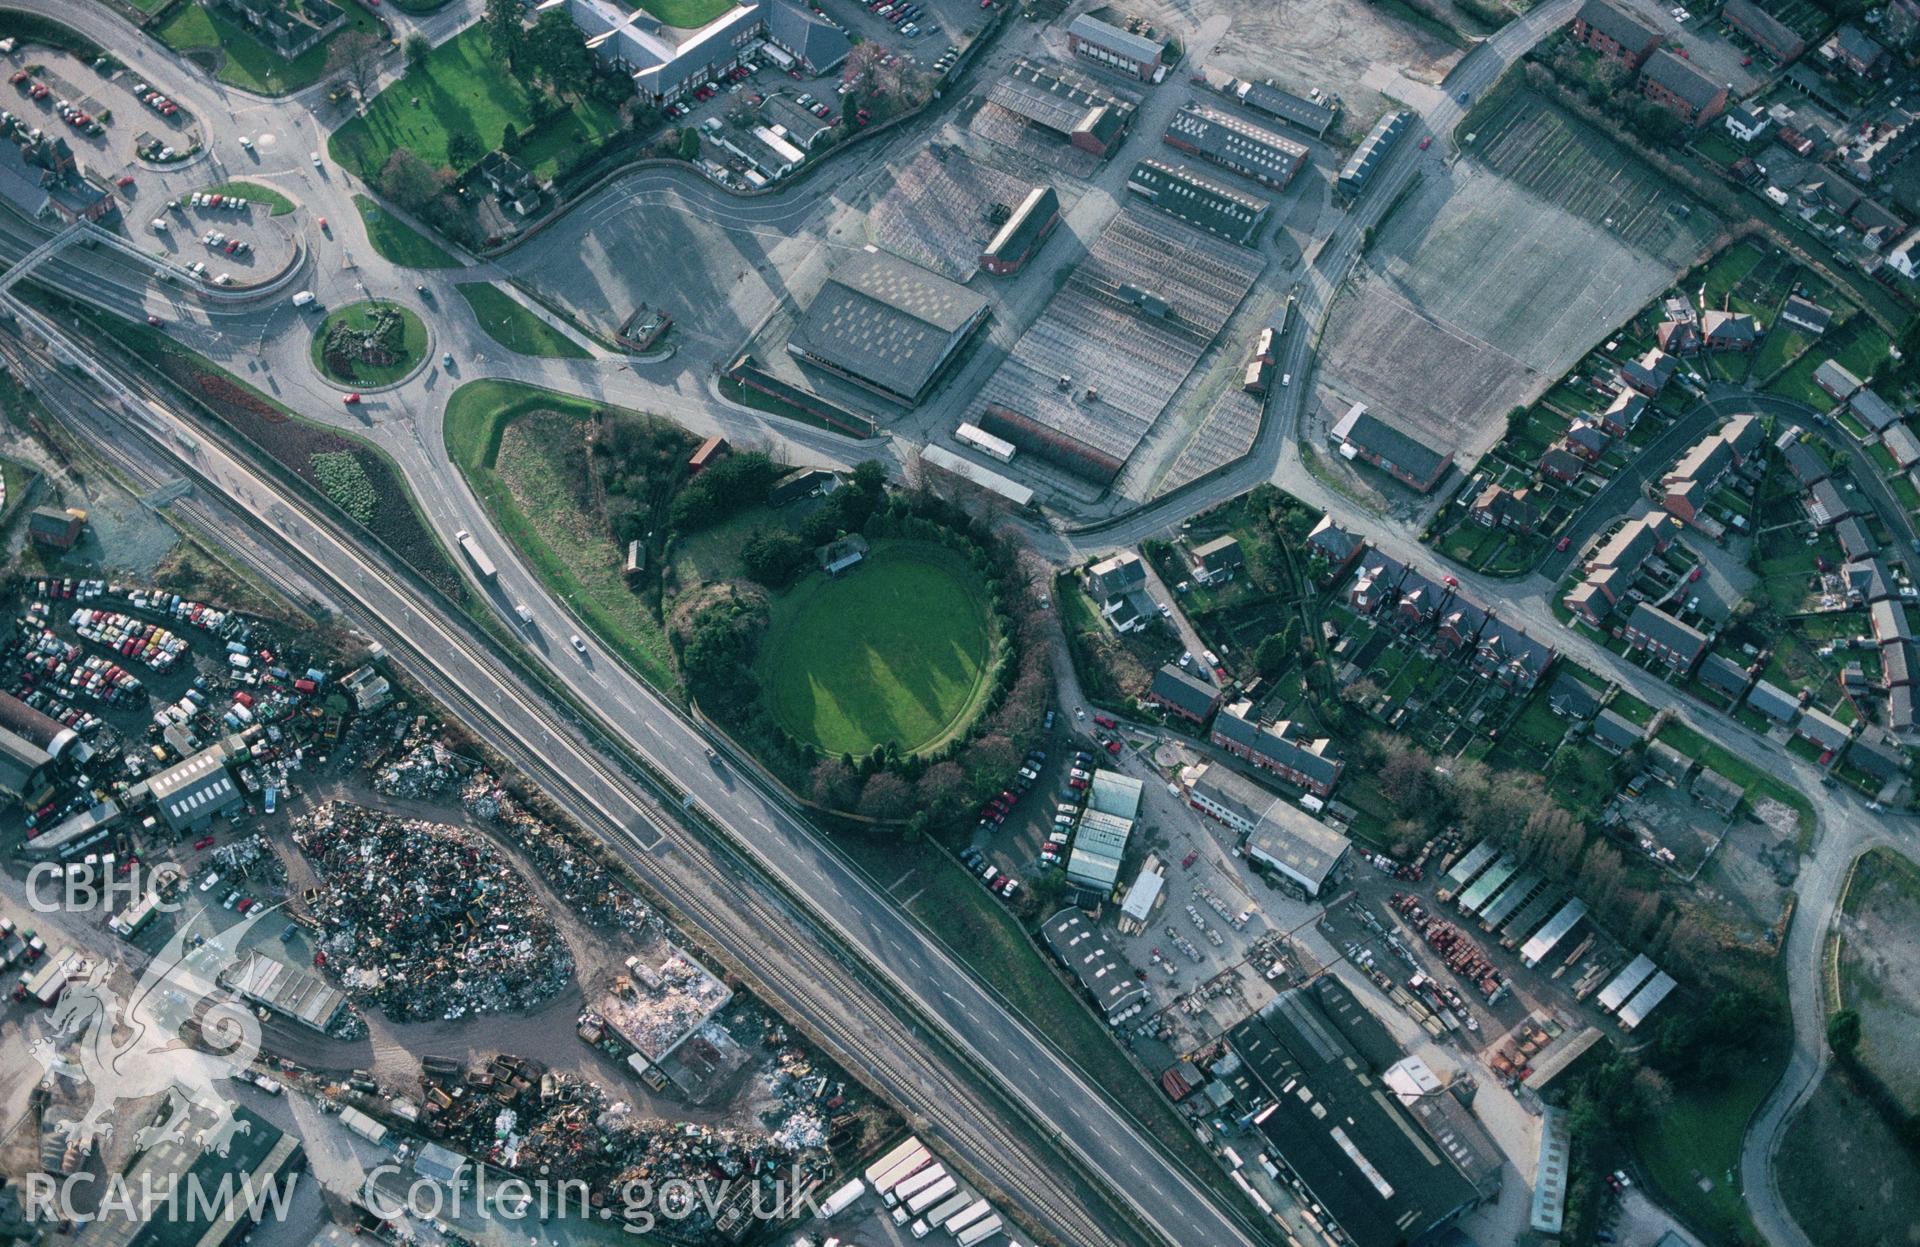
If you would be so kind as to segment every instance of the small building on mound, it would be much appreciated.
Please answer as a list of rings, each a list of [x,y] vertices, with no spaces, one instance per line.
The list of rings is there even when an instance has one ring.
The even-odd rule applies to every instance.
[[[819,548],[817,557],[823,571],[831,578],[853,568],[863,561],[869,549],[867,540],[859,534],[852,534]]]

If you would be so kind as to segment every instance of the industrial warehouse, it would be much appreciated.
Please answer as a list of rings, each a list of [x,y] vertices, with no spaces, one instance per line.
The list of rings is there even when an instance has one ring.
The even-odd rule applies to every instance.
[[[1239,1107],[1266,1141],[1271,1159],[1359,1247],[1383,1247],[1422,1242],[1499,1193],[1500,1153],[1464,1112],[1434,1121],[1412,1115],[1399,1096],[1382,1094],[1374,1080],[1390,1076],[1404,1056],[1381,1024],[1365,1012],[1335,979],[1321,979],[1311,988],[1294,988],[1228,1034],[1227,1045],[1241,1066],[1225,1078]],[[1454,1145],[1439,1145],[1435,1125]]]
[[[1303,144],[1222,110],[1190,101],[1169,123],[1163,140],[1167,145],[1209,161],[1275,189],[1285,189],[1306,164],[1311,153]]]
[[[1139,161],[1128,181],[1128,189],[1165,213],[1243,246],[1254,244],[1272,206],[1269,201],[1240,193],[1225,185],[1177,165],[1149,158]]]
[[[1126,138],[1138,103],[1056,66],[1021,58],[991,88],[984,112],[988,136],[1017,149],[1023,146],[1022,129],[1030,126],[1046,136],[1031,140],[1040,152],[1063,144],[1094,159],[1077,171],[1085,173],[1106,157]]]
[[[942,277],[877,249],[866,249],[841,264],[815,298],[787,346],[794,357],[905,406],[916,405],[988,315],[988,300]]]

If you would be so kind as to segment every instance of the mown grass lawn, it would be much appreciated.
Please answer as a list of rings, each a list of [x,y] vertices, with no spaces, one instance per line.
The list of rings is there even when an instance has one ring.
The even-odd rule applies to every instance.
[[[354,201],[375,251],[391,262],[405,267],[430,269],[459,267],[459,261],[432,241],[364,195],[355,194]]]
[[[364,114],[339,127],[328,142],[334,160],[363,178],[374,178],[395,149],[406,148],[435,167],[449,165],[448,142],[455,133],[469,134],[483,151],[499,147],[507,124],[524,135],[534,118],[534,97],[521,82],[509,75],[492,49],[482,24],[476,24],[432,51],[421,65],[377,95]],[[595,149],[621,126],[617,110],[590,100],[568,101],[524,140],[516,156],[540,179],[550,178],[559,168],[563,157],[578,151]]]
[[[1766,258],[1766,252],[1752,241],[1744,241],[1724,251],[1712,260],[1703,278],[1705,307],[1716,308],[1722,306],[1724,298]]]
[[[519,354],[539,357],[577,359],[590,358],[590,353],[544,322],[510,296],[489,282],[461,283],[456,288],[488,336],[505,348]]]
[[[1768,391],[1803,402],[1825,413],[1837,404],[1813,382],[1813,372],[1827,359],[1835,360],[1855,376],[1866,380],[1887,357],[1890,341],[1885,332],[1865,313],[1857,313],[1811,346],[1796,362],[1767,387]]]
[[[542,448],[516,438],[510,457],[521,461],[502,463],[501,448],[513,423],[527,418],[586,420],[603,406],[588,400],[507,381],[483,380],[462,385],[449,399],[442,424],[449,459],[458,467],[499,528],[547,586],[585,620],[596,635],[653,686],[675,700],[684,698],[665,628],[646,600],[631,590],[622,578],[623,555],[599,516],[585,513],[565,480],[559,445]]]
[[[771,625],[758,666],[769,710],[788,732],[831,755],[867,753],[890,741],[907,753],[939,742],[967,717],[983,695],[992,628],[988,606],[976,589],[978,577],[956,553],[926,542],[877,541],[863,563],[833,579],[816,572],[773,600]]]
[[[1752,377],[1763,380],[1787,365],[1812,343],[1812,337],[1803,330],[1783,322],[1776,322],[1768,327],[1763,342],[1754,356]]]
[[[310,86],[324,75],[331,44],[349,31],[379,36],[379,25],[369,11],[351,2],[343,5],[348,20],[337,32],[290,61],[261,40],[243,23],[223,12],[195,2],[181,4],[153,33],[165,45],[181,53],[202,50],[216,53],[222,60],[216,76],[223,83],[265,94],[285,94]]]
[[[734,0],[639,0],[639,6],[655,16],[668,25],[684,29],[698,29],[734,7]]]
[[[1820,364],[1829,357],[1821,345],[1817,344],[1814,349],[1809,350],[1765,387],[1768,392],[1801,402],[1821,412],[1831,411],[1836,404],[1813,380],[1813,374]]]
[[[423,358],[427,345],[426,330],[418,315],[402,305],[382,300],[365,300],[340,307],[330,312],[315,331],[311,350],[313,363],[324,375],[339,383],[372,387],[391,384],[405,378]],[[329,367],[324,357],[324,343],[334,324],[345,324],[356,330],[367,330],[372,324],[375,311],[384,308],[398,309],[402,320],[403,336],[397,359],[392,364],[376,365],[355,361],[344,374]]]
[[[1785,1044],[1775,1043],[1764,1052],[1731,1064],[1726,1084],[1707,1088],[1675,1086],[1673,1104],[1633,1144],[1659,1195],[1688,1225],[1708,1234],[1709,1241],[1757,1241],[1741,1193],[1740,1176],[1747,1181],[1762,1180],[1758,1174],[1737,1175],[1741,1145],[1752,1116],[1778,1080],[1785,1065]],[[1711,1190],[1701,1190],[1701,1180],[1711,1183]]]
[[[270,208],[270,216],[281,216],[291,213],[296,205],[282,193],[272,188],[258,183],[241,180],[235,180],[208,188],[207,193],[242,198],[254,205],[264,205]]]

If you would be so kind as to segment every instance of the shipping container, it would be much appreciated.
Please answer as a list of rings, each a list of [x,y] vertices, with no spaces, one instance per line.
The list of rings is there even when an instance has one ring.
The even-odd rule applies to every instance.
[[[986,1199],[975,1199],[961,1212],[952,1214],[945,1227],[951,1235],[957,1236],[991,1212],[991,1206]]]
[[[893,1206],[927,1188],[945,1177],[944,1167],[937,1163],[913,1173],[896,1184],[893,1189],[885,1193],[885,1198],[888,1205]]]
[[[818,1219],[825,1220],[831,1218],[847,1208],[865,1193],[865,1184],[861,1179],[855,1178],[836,1190],[823,1201],[816,1214]]]
[[[936,1205],[926,1213],[925,1221],[930,1227],[937,1228],[977,1201],[971,1193],[960,1191]]]
[[[916,1150],[924,1150],[916,1138],[910,1137],[886,1153],[866,1168],[863,1175],[868,1183],[877,1184],[883,1175],[906,1160]]]
[[[906,1210],[910,1216],[918,1216],[950,1196],[957,1188],[957,1182],[950,1176],[944,1176],[936,1182],[926,1187],[906,1201]]]
[[[955,429],[955,440],[1002,463],[1011,463],[1017,452],[1016,447],[1010,442],[969,423],[962,423]]]

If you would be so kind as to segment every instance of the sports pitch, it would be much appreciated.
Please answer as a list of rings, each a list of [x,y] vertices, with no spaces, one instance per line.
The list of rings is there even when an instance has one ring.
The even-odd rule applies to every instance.
[[[767,703],[776,720],[793,736],[832,755],[865,753],[891,741],[906,753],[936,745],[969,721],[984,695],[991,642],[990,612],[978,588],[979,578],[958,554],[935,545],[906,541],[876,541],[863,563],[833,580],[816,573],[773,601],[771,627],[758,665]]]

